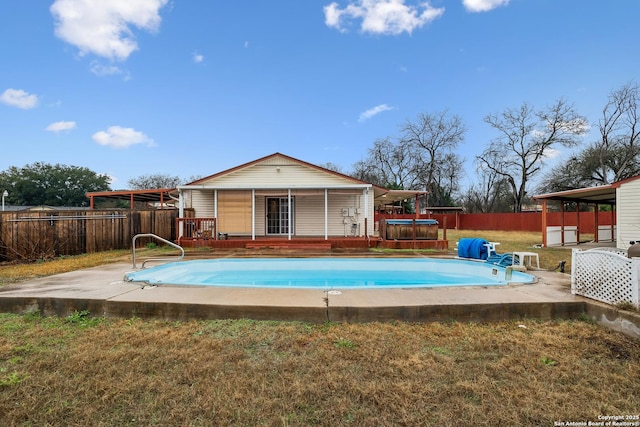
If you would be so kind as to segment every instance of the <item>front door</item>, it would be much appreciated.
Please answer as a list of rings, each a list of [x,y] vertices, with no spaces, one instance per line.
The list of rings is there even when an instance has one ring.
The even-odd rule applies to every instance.
[[[269,197],[266,199],[267,205],[267,235],[288,235],[291,229],[291,234],[293,234],[294,202],[293,198],[290,199],[286,197]],[[290,212],[289,200],[291,200],[291,224],[289,224],[289,210]]]

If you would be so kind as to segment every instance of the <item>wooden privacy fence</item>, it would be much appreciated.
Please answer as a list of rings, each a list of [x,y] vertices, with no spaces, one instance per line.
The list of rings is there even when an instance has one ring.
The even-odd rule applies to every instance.
[[[75,255],[109,250],[130,248],[133,236],[143,233],[152,233],[171,241],[176,240],[175,220],[178,216],[178,210],[95,210],[87,211],[54,210],[46,211],[2,212],[0,223],[0,260],[4,261],[17,259],[26,260],[46,259],[62,255]],[[138,239],[141,245],[147,244],[150,239]]]
[[[449,228],[456,228],[462,230],[490,230],[513,231],[525,231],[542,232],[542,212],[523,212],[521,213],[477,213],[471,214],[467,213],[437,214],[421,214],[420,219],[431,218],[438,220],[441,229],[445,223],[444,219],[446,216],[446,223]],[[595,217],[594,212],[580,212],[579,220],[576,212],[564,212],[564,219],[565,225],[579,225],[582,233],[595,233]],[[598,225],[611,225],[615,220],[615,212],[598,212]],[[562,214],[558,212],[548,212],[547,217],[547,226],[557,226],[562,224]],[[390,216],[378,215],[378,220],[386,217],[391,218],[404,218],[409,219],[416,218],[415,214],[396,214]]]

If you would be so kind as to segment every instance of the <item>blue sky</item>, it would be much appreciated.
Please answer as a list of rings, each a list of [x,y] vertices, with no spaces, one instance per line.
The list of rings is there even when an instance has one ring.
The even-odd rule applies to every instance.
[[[640,59],[636,20],[640,13],[639,0],[432,0],[428,2],[404,0],[247,1],[125,0],[0,0],[0,140],[2,147],[0,170],[40,162],[86,167],[112,178],[112,189],[126,189],[129,178],[158,173],[186,178],[204,176],[277,152],[318,164],[333,162],[348,172],[353,164],[366,156],[375,139],[398,136],[400,126],[420,114],[445,110],[461,116],[468,130],[458,153],[468,161],[464,183],[473,180],[472,161],[496,134],[483,121],[484,116],[528,103],[540,108],[566,97],[592,124],[597,121],[611,91],[638,79]],[[585,138],[585,144],[598,136],[593,132]]]

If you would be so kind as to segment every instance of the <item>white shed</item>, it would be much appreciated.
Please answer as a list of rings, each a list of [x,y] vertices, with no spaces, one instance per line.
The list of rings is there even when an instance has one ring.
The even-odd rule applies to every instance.
[[[631,241],[640,241],[640,176],[636,176],[613,184],[612,187],[616,189],[617,212],[616,218],[617,226],[616,239],[618,248],[625,249],[629,247]]]

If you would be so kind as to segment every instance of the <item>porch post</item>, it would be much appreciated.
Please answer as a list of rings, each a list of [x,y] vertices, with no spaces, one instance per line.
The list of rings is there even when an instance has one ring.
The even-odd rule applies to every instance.
[[[218,216],[218,191],[216,188],[214,191],[214,208],[215,228],[215,232],[216,232],[215,236],[213,236],[214,240],[218,240],[219,227]]]
[[[288,192],[288,240],[291,240],[292,236],[291,232],[292,226],[292,213],[291,194],[291,190],[289,187]]]
[[[561,199],[560,203],[561,205],[561,246],[565,247],[565,211],[564,200]]]
[[[581,243],[580,242],[580,214],[579,207],[580,203],[578,200],[576,203],[576,236],[577,244]],[[596,238],[596,243],[597,241],[597,236]]]
[[[179,218],[184,218],[184,197],[183,190],[179,189],[178,191],[179,195],[179,205],[178,203],[179,211]],[[183,235],[183,221],[179,221],[178,224],[178,238],[180,239]]]
[[[543,247],[547,248],[547,199],[545,198],[542,202],[542,216],[541,220],[542,236],[542,241]]]
[[[328,241],[328,190],[326,187],[324,190],[324,239]]]
[[[252,189],[252,214],[251,212],[252,218],[252,240],[256,240],[255,229],[256,231],[255,222],[256,224],[255,217],[255,189]]]
[[[364,228],[365,228],[364,232],[364,236],[367,237],[369,236],[368,226],[369,200],[369,188],[365,188],[364,191],[365,200],[364,213]]]
[[[614,210],[614,204],[610,204],[611,220],[611,241],[616,241],[616,247],[618,243],[617,240],[617,236],[615,232],[614,233],[616,222],[615,220],[616,216]],[[617,212],[617,208],[616,206],[616,210]]]
[[[594,223],[595,235],[594,240],[597,244],[599,241],[599,205],[596,201],[594,211]]]

